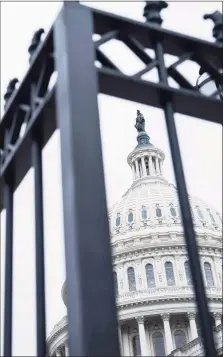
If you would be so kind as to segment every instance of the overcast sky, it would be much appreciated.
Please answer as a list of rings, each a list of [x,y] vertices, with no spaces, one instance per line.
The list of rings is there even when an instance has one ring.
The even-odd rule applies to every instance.
[[[99,100],[100,119],[107,193],[108,206],[113,205],[132,184],[132,173],[126,162],[127,156],[136,145],[136,132],[133,126],[136,118],[136,109],[140,109],[146,118],[146,127],[153,144],[164,151],[166,157],[164,165],[164,175],[170,182],[175,183],[165,125],[162,111],[139,104],[100,95]],[[13,355],[35,355],[35,325],[34,228],[33,201],[33,173],[31,169],[15,194],[14,259],[14,298],[13,311],[14,315],[13,342]],[[222,200],[222,133],[221,126],[181,115],[176,115],[176,121],[189,193],[198,196],[221,212]],[[44,202],[45,230],[47,315],[47,333],[49,334],[55,324],[66,314],[66,310],[61,299],[61,287],[65,278],[63,248],[63,233],[61,203],[61,184],[59,135],[57,131],[44,150],[43,156],[44,174]],[[4,92],[9,80],[15,77],[22,79],[28,67],[28,55],[27,51],[33,32],[42,27],[48,30],[56,16],[61,6],[61,2],[34,2],[30,3],[24,2],[11,3],[3,2],[1,6],[1,97]],[[208,40],[213,42],[212,33],[212,23],[202,20],[203,14],[222,9],[222,2],[175,2],[169,3],[169,8],[163,11],[164,22],[163,27]],[[138,2],[116,2],[94,2],[87,5],[142,21],[142,16],[144,3]],[[127,49],[122,48],[116,41],[110,46],[104,46],[105,53],[115,56],[114,60],[125,73],[129,74],[142,68],[142,64],[133,56],[128,57]],[[198,74],[198,67],[188,63],[179,68],[194,85]],[[5,227],[4,220],[4,214],[1,214],[1,251],[3,256],[5,243],[4,238]],[[148,79],[157,80],[156,73],[152,73]],[[176,59],[167,56],[166,60],[169,64]],[[2,265],[1,274],[4,270]]]

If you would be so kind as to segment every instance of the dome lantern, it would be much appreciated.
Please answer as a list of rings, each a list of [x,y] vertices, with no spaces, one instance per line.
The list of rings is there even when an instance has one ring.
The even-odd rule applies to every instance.
[[[138,144],[134,150],[129,154],[127,160],[132,170],[134,183],[139,181],[140,179],[151,178],[156,178],[164,180],[163,177],[162,167],[165,156],[163,152],[153,146],[150,142],[150,138],[145,129],[145,119],[142,113],[137,109],[137,115],[135,127],[138,132],[137,139]]]

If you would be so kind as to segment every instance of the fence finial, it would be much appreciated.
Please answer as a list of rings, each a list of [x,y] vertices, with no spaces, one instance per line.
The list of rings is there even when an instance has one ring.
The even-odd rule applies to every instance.
[[[222,43],[223,41],[223,19],[222,15],[220,11],[216,11],[210,14],[205,14],[203,18],[206,20],[206,19],[210,19],[212,20],[214,24],[213,31],[213,36],[216,40],[216,42]]]
[[[28,49],[29,55],[30,53],[30,57],[29,61],[31,61],[31,59],[39,44],[40,43],[42,34],[45,32],[44,29],[40,28],[42,29],[40,29],[34,33],[31,43],[31,44]]]
[[[16,84],[19,82],[17,78],[13,78],[15,79],[10,80],[6,90],[6,92],[4,96],[5,103],[4,105],[4,109],[6,109],[7,104],[14,91],[16,90]]]
[[[168,6],[167,2],[163,1],[146,1],[146,6],[144,7],[144,11],[143,15],[146,19],[146,23],[147,22],[161,26],[163,19],[162,19],[160,14],[161,10],[167,8]]]

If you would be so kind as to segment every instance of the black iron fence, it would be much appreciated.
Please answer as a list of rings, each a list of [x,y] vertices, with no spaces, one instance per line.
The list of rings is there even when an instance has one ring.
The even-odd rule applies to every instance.
[[[206,356],[216,356],[210,318],[202,276],[180,152],[174,117],[175,112],[222,124],[222,104],[216,93],[204,96],[178,71],[177,66],[189,59],[200,65],[218,84],[222,86],[222,24],[219,14],[208,15],[215,23],[214,36],[218,39],[215,44],[163,29],[161,23],[160,11],[164,6],[164,2],[148,2],[145,9],[146,24],[86,7],[74,2],[65,2],[52,28],[42,42],[41,39],[42,29],[36,33],[29,49],[30,56],[30,66],[22,82],[16,90],[16,80],[10,81],[5,98],[5,112],[0,123],[0,164],[1,210],[6,209],[6,244],[4,330],[4,356],[12,356],[12,303],[13,194],[30,168],[34,167],[35,179],[35,211],[36,267],[37,356],[46,356],[45,302],[44,279],[44,254],[42,168],[41,151],[57,128],[60,128],[61,144],[65,246],[69,345],[70,355],[89,356],[106,356],[119,355],[116,312],[112,273],[111,253],[105,191],[97,98],[98,92],[160,108],[164,111],[174,168],[187,247]],[[109,58],[105,56],[99,47],[111,39],[120,39],[145,65],[145,69],[131,76],[124,75]],[[159,83],[152,83],[141,79],[141,75],[156,67],[159,73]],[[164,53],[179,57],[177,61],[167,68],[164,62]],[[58,74],[55,86],[49,90],[49,82],[54,72]],[[168,85],[169,75],[180,85],[179,90]],[[155,51],[155,58],[151,58],[144,49],[149,47]],[[93,42],[93,33],[101,36],[99,40]],[[94,67],[95,59],[102,63],[100,68]],[[88,226],[82,221],[85,215],[89,220]],[[90,171],[94,171],[89,185],[88,179]],[[21,127],[25,128],[21,136]]]

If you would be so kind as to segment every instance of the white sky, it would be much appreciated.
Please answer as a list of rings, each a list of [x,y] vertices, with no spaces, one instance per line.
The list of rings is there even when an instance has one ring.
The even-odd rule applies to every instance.
[[[166,158],[164,165],[164,173],[167,179],[174,183],[173,173],[169,148],[162,111],[139,104],[100,95],[99,100],[100,119],[103,149],[108,205],[114,204],[132,183],[132,176],[131,171],[126,162],[127,155],[136,146],[136,132],[133,126],[136,118],[136,109],[141,109],[146,119],[146,128],[151,138],[151,142],[165,152]],[[32,169],[22,183],[15,195],[14,258],[14,302],[13,355],[35,355],[35,308],[34,243],[33,186],[33,174]],[[181,115],[176,115],[176,120],[189,193],[197,196],[209,203],[221,212],[222,202],[222,126],[201,121]],[[61,186],[59,136],[57,131],[43,152],[44,178],[44,195],[46,270],[47,318],[47,333],[49,334],[53,327],[66,313],[61,297],[61,287],[65,278],[63,249],[63,234],[61,204]],[[9,81],[14,77],[22,79],[28,67],[28,55],[27,51],[33,32],[42,27],[48,30],[55,18],[61,6],[61,2],[16,2],[3,2],[1,6],[1,98]],[[163,27],[208,40],[212,40],[212,24],[208,21],[203,21],[202,16],[207,13],[222,9],[222,2],[175,2],[169,3],[169,8],[163,11]],[[127,3],[123,2],[91,2],[87,5],[139,20],[144,20],[142,16],[144,3],[138,2]],[[132,57],[127,60],[126,53],[115,42],[111,47],[122,69],[128,73],[141,69],[141,64]],[[192,84],[196,81],[198,68],[187,63],[182,69]],[[1,214],[1,242],[2,264],[1,272],[3,277],[4,232],[5,232],[4,214]],[[0,292],[3,299],[3,285]],[[152,81],[156,79],[153,73]],[[168,57],[167,61],[173,60]]]

